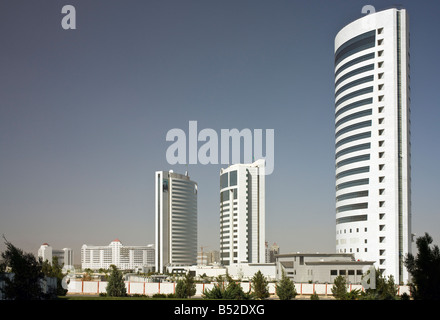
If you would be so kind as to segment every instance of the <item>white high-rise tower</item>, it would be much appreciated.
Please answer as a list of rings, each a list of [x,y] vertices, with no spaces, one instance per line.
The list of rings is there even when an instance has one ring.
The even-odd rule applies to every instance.
[[[386,276],[393,275],[396,282],[407,282],[408,274],[403,263],[404,256],[411,250],[410,126],[409,43],[408,15],[405,9],[393,8],[367,15],[345,26],[335,37],[335,124],[336,202],[336,252],[354,253],[357,259],[375,261],[375,267],[383,271]]]
[[[156,272],[164,272],[168,266],[182,266],[195,265],[197,262],[197,183],[190,180],[189,176],[175,173],[171,171],[157,171],[155,174],[155,216],[156,220],[155,225],[155,264]]]
[[[235,164],[221,170],[220,175],[220,260],[223,265],[230,265],[242,263],[265,263],[265,160],[258,160],[251,164]]]

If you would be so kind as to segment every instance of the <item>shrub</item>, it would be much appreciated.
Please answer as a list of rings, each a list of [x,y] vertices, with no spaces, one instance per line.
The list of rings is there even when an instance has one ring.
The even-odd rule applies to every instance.
[[[340,275],[335,278],[334,283],[331,289],[333,295],[336,299],[341,300],[345,300],[347,292],[346,281],[345,277],[344,277]]]
[[[268,282],[260,270],[253,276],[253,277],[251,281],[252,283],[253,291],[253,295],[258,299],[264,299],[268,297],[269,297]]]
[[[125,284],[122,273],[118,269],[115,265],[111,265],[112,270],[111,271],[108,282],[106,292],[107,290],[107,295],[111,297],[122,297],[127,295],[126,290]]]
[[[195,295],[196,291],[196,285],[193,276],[188,272],[183,279],[178,280],[176,286],[175,290],[176,290],[175,294],[176,298],[183,299],[188,298]]]
[[[311,295],[310,300],[319,300],[319,296],[315,293],[317,292],[315,290],[314,293]]]
[[[285,273],[283,269],[281,280],[277,283],[276,288],[276,292],[280,300],[290,300],[296,297],[297,294],[294,283],[287,277],[286,278]]]
[[[225,286],[222,278],[219,278],[219,283],[214,285],[214,286],[211,290],[207,289],[203,292],[203,298],[208,299],[219,299],[242,300],[248,300],[251,298],[251,294],[249,292],[247,293],[244,292],[240,284],[236,283],[228,274],[226,276],[227,286]]]

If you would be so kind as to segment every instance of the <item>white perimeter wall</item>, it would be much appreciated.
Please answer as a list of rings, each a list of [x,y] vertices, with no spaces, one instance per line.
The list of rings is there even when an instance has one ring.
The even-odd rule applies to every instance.
[[[125,282],[126,288],[129,295],[137,294],[151,296],[158,293],[165,294],[175,293],[175,289],[176,283],[162,283],[140,282]],[[68,286],[68,294],[94,294],[105,293],[106,291],[107,281],[89,281],[71,280]],[[299,295],[310,295],[315,292],[319,295],[332,295],[331,289],[334,284],[321,284],[295,283],[296,290]],[[208,290],[212,289],[215,283],[206,284],[198,283],[196,285],[196,296],[201,296],[204,290]],[[399,286],[398,294],[400,295],[404,293],[410,294],[409,287],[407,286]],[[241,286],[246,293],[250,290],[251,286],[250,282],[242,282]],[[269,283],[269,291],[271,295],[275,294],[276,283]],[[362,285],[348,285],[348,291],[358,289],[362,290]]]

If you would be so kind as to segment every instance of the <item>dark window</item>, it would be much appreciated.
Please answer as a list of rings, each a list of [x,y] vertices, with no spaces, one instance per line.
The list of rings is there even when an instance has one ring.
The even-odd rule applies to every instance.
[[[228,187],[228,173],[225,173],[220,176],[220,186],[221,184],[220,188],[222,189]]]
[[[230,191],[228,190],[224,191],[221,192],[221,197],[220,201],[222,202],[224,201],[228,201],[230,199],[229,194]]]
[[[231,171],[230,174],[230,181],[229,186],[236,186],[237,184],[237,171],[235,170],[236,171]]]

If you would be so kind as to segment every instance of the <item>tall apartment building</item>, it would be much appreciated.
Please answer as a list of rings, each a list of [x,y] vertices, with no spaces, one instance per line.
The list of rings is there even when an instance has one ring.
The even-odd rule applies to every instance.
[[[251,164],[234,164],[225,169],[221,169],[220,176],[220,263],[226,266],[241,263],[266,263],[265,246],[265,160],[258,160]]]
[[[187,174],[183,175],[169,171],[156,171],[155,176],[155,234],[156,252],[155,267],[156,272],[165,272],[167,267],[172,266],[188,266],[197,264],[197,183],[191,180]]]
[[[109,269],[110,265],[114,265],[121,270],[133,270],[137,268],[152,268],[154,265],[154,245],[140,246],[124,246],[119,239],[115,239],[107,246],[93,246],[84,244],[81,248],[81,266],[83,270],[88,268],[93,270],[104,269]]]
[[[43,260],[44,261],[48,261],[51,265],[53,261],[53,257],[57,257],[58,259],[58,264],[60,265],[69,266],[73,266],[73,250],[69,248],[58,249],[54,249],[47,243],[43,243],[38,250],[38,252],[37,256]]]
[[[336,177],[336,248],[338,253],[354,253],[356,259],[367,261],[375,261],[375,267],[380,269],[386,275],[393,275],[396,282],[407,282],[408,274],[403,264],[404,257],[411,249],[411,231],[410,120],[409,31],[408,16],[405,9],[392,8],[367,15],[349,24],[339,31],[335,39],[335,151]]]

